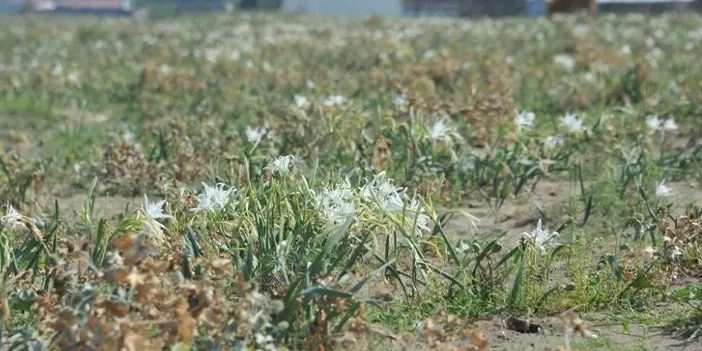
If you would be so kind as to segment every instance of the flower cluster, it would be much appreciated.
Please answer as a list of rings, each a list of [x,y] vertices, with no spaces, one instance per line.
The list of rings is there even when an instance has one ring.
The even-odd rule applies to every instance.
[[[315,204],[318,209],[326,220],[327,224],[331,226],[335,226],[344,223],[347,219],[356,214],[355,200],[356,196],[348,181],[347,181],[336,187],[331,189],[324,189],[315,194]]]
[[[204,190],[202,193],[197,196],[197,207],[190,210],[194,212],[207,211],[214,211],[224,209],[229,203],[232,195],[238,190],[233,187],[228,187],[222,183],[218,183],[212,186],[205,183],[202,183]]]
[[[368,202],[391,214],[398,215],[404,214],[402,220],[405,227],[409,234],[414,235],[421,236],[423,231],[429,230],[429,217],[415,197],[406,202],[407,197],[405,188],[395,186],[391,179],[386,178],[385,173],[380,173],[362,187],[360,193],[361,197]]]
[[[553,240],[559,237],[559,233],[553,231],[549,231],[547,227],[545,230],[542,226],[542,221],[540,217],[537,222],[537,226],[532,232],[528,233],[523,233],[523,235],[533,247],[537,249],[540,254],[543,255],[546,253],[546,249],[553,244]]]

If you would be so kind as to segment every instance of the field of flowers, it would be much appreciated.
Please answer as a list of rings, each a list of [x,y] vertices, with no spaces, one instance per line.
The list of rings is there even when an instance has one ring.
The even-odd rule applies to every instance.
[[[269,14],[237,14],[147,21],[36,16],[2,19],[0,26],[0,349],[5,350],[462,350],[608,350],[699,349],[702,330],[702,209],[695,204],[702,199],[702,156],[702,17],[697,15],[569,17],[470,21],[368,18],[361,20]]]

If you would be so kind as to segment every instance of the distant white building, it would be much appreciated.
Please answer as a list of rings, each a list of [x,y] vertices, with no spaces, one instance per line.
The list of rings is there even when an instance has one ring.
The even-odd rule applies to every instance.
[[[598,7],[598,11],[603,12],[623,13],[632,12],[657,13],[669,11],[685,11],[691,9],[694,5],[695,0],[596,0]]]
[[[281,7],[282,12],[305,12],[315,14],[346,16],[369,16],[378,15],[388,17],[395,17],[402,16],[404,8],[404,0],[283,0]]]
[[[493,16],[513,16],[522,14],[533,17],[544,16],[546,12],[546,0],[281,0],[281,10],[285,12],[303,12],[315,14],[346,16],[368,16],[377,15],[389,17],[408,16],[432,16],[451,17],[466,16],[470,17]],[[702,0],[595,0],[598,6],[598,12],[605,13],[626,13],[630,12],[657,13],[669,11],[686,11],[695,7],[695,3],[702,8]]]

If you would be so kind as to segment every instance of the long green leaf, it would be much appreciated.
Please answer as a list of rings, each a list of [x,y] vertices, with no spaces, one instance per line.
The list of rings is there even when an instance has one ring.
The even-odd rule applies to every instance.
[[[520,262],[510,295],[507,304],[507,308],[509,309],[513,308],[517,300],[520,289],[523,282],[525,265],[526,263],[526,259],[527,255],[521,250],[521,258]]]
[[[362,280],[357,283],[349,290],[351,294],[356,294],[365,284],[371,277],[376,275],[382,272],[393,264],[394,264],[395,260],[392,260],[387,262],[372,273],[363,278]]]

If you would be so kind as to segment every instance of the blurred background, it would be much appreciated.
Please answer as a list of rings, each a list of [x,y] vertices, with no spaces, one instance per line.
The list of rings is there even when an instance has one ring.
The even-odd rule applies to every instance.
[[[134,16],[160,18],[199,12],[267,11],[300,12],[344,16],[393,16],[478,17],[526,16],[537,17],[546,15],[547,1],[543,0],[0,0],[0,10],[6,14],[24,14],[38,12],[58,14],[65,13],[110,16]],[[702,9],[702,0],[596,0],[599,13],[615,13],[630,12],[657,13],[668,11],[686,11]]]

